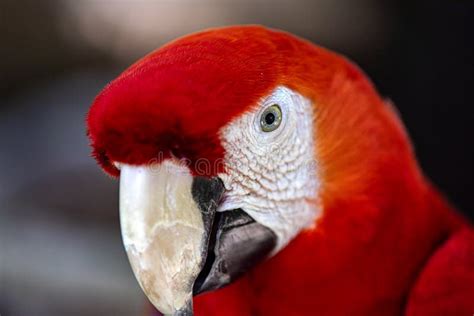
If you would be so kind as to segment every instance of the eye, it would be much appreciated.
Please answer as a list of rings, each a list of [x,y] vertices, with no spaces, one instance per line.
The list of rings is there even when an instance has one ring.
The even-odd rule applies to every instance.
[[[266,132],[270,132],[275,130],[280,126],[282,119],[282,114],[280,106],[277,104],[273,104],[265,109],[260,118],[260,124],[262,131]]]

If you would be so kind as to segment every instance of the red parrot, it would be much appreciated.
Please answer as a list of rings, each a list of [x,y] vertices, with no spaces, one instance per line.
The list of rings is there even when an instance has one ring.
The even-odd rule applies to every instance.
[[[474,233],[471,224],[460,216],[423,174],[418,165],[407,134],[393,106],[381,97],[359,68],[343,57],[290,34],[257,26],[236,26],[208,30],[181,38],[162,47],[135,63],[104,89],[93,102],[87,120],[93,155],[107,173],[120,178],[120,216],[123,241],[133,270],[142,288],[154,306],[166,315],[321,315],[472,315],[474,311]]]

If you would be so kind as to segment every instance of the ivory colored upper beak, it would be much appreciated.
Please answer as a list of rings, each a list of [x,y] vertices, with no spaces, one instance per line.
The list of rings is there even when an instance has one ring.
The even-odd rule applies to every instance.
[[[192,295],[193,285],[204,263],[206,253],[208,232],[202,212],[193,198],[192,189],[193,178],[188,168],[170,160],[166,160],[161,165],[141,166],[121,165],[120,186],[120,217],[123,242],[134,273],[140,285],[147,296],[157,309],[166,315],[179,315],[192,313]]]
[[[216,213],[217,208],[224,191],[224,184],[219,178],[193,177],[188,168],[170,160],[165,160],[161,165],[141,166],[121,165],[120,186],[120,217],[123,240],[132,268],[141,287],[154,306],[165,315],[188,316],[193,314],[192,295],[217,289],[230,283],[256,264],[269,256],[276,245],[277,239],[275,234],[272,230],[257,222],[240,208]]]

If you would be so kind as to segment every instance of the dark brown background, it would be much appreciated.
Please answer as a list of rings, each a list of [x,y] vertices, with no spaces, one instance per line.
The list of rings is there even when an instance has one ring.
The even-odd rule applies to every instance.
[[[447,1],[402,1],[287,0],[118,0],[1,0],[0,5],[0,296],[1,316],[54,315],[133,315],[140,311],[143,298],[129,268],[121,244],[117,212],[117,183],[102,174],[89,155],[84,125],[84,116],[95,94],[131,62],[174,37],[207,27],[243,23],[257,23],[290,31],[348,56],[359,64],[373,80],[381,93],[395,102],[412,137],[422,166],[426,173],[450,198],[460,210],[473,217],[473,140],[474,128],[472,112],[473,72],[473,2],[469,0]]]

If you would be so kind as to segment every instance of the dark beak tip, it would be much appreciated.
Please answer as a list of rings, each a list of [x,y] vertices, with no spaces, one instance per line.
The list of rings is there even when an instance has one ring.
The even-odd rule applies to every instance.
[[[184,308],[181,309],[177,311],[172,315],[174,316],[192,316],[194,315],[193,311],[193,307],[192,300],[189,300]]]

